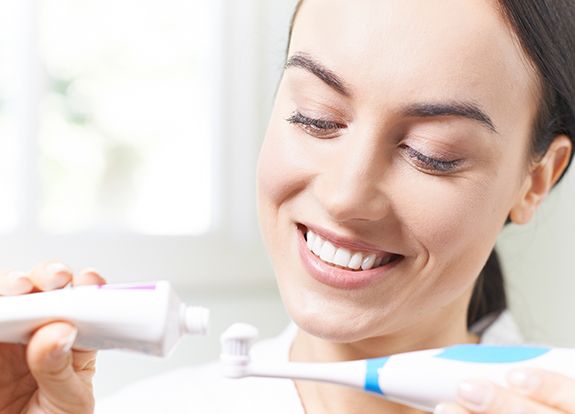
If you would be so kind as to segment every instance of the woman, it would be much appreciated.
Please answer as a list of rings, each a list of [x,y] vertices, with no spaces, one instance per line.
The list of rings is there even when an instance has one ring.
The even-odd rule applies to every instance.
[[[258,164],[258,201],[261,230],[274,267],[283,301],[298,328],[288,340],[290,360],[319,362],[357,359],[459,343],[476,343],[485,339],[470,329],[472,323],[500,313],[506,305],[495,253],[491,253],[498,234],[506,222],[527,223],[552,187],[560,180],[570,163],[575,133],[575,3],[567,0],[468,0],[419,1],[415,0],[305,0],[298,5],[290,37],[287,60]],[[163,395],[157,407],[176,407],[165,412],[219,412],[224,405],[240,412],[264,412],[256,401],[276,398],[276,412],[339,413],[415,413],[419,412],[364,393],[323,384],[297,382],[293,394],[299,404],[276,397],[268,381],[227,384],[206,381],[207,370],[196,370],[198,380],[190,380],[191,372],[177,373],[134,388],[132,403],[148,394]],[[28,363],[35,380],[26,375],[28,389],[0,397],[6,412],[88,413],[92,411],[90,381],[94,354],[68,354],[71,339],[50,325],[38,332],[27,349]],[[575,381],[547,372],[514,372],[510,392],[477,378],[460,385],[459,400],[437,406],[436,413],[575,413]],[[29,371],[25,363],[3,363],[2,374],[13,379]],[[230,395],[235,385],[252,404],[240,402],[240,393]],[[33,285],[42,290],[41,276],[32,275]],[[12,351],[23,355],[23,347],[4,351],[3,362]],[[42,355],[49,349],[57,349],[53,361]],[[149,398],[135,412],[151,405],[154,400]],[[14,286],[4,280],[4,292]],[[199,405],[206,394],[208,403]]]

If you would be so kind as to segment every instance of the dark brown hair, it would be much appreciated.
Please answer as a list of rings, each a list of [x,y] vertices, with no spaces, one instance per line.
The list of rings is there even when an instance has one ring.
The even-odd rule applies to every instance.
[[[505,18],[537,74],[540,85],[540,98],[539,109],[532,130],[530,157],[535,161],[545,154],[555,137],[566,134],[575,146],[575,0],[498,0],[500,11]],[[497,316],[507,308],[504,279],[501,264],[494,248],[475,283],[467,315],[468,328],[486,316]],[[299,0],[296,6],[289,31],[288,51],[295,20],[303,2]],[[572,151],[569,165],[574,157]]]

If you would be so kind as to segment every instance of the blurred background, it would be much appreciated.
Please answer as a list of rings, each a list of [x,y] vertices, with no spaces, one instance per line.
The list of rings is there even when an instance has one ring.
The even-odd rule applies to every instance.
[[[136,379],[186,364],[215,360],[219,352],[218,334],[232,322],[247,321],[259,327],[263,337],[279,333],[288,322],[275,287],[272,271],[259,237],[255,207],[255,163],[283,63],[288,26],[295,0],[274,1],[258,0],[4,0],[0,1],[0,231],[3,240],[0,255],[1,266],[25,269],[44,259],[60,259],[77,270],[94,266],[111,282],[169,279],[188,302],[211,307],[214,321],[208,338],[186,338],[168,360],[111,351],[101,353],[96,382],[96,394],[103,397]],[[572,258],[575,248],[575,167],[544,205],[536,220],[527,226],[506,228],[499,241],[508,283],[511,309],[528,340],[575,346],[575,314],[571,296],[575,286]]]

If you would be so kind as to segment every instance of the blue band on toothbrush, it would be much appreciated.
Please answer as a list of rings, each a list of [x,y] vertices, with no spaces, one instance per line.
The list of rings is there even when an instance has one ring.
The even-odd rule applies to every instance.
[[[483,345],[464,344],[447,347],[434,357],[458,361],[481,363],[511,363],[529,360],[540,356],[550,351],[550,348],[542,347],[523,346]]]
[[[390,358],[386,357],[382,358],[368,359],[366,362],[366,373],[364,389],[366,391],[384,395],[383,391],[379,384],[379,372]]]

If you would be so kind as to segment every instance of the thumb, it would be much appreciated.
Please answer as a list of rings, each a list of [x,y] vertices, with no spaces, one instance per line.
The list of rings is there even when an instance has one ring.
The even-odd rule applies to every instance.
[[[77,335],[77,329],[68,323],[59,322],[47,325],[39,329],[32,337],[27,348],[27,360],[29,368],[38,385],[38,405],[48,412],[54,411],[75,413],[92,412],[93,408],[93,399],[91,390],[76,374],[73,367],[73,360],[71,349]]]

